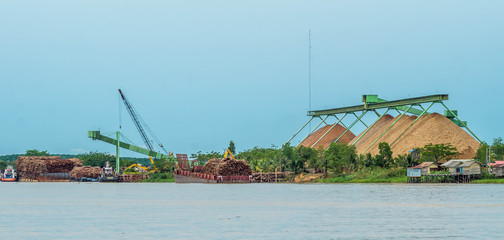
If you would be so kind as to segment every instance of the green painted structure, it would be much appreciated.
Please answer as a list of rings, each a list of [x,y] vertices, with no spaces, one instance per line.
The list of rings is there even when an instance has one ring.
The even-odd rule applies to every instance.
[[[310,132],[304,139],[313,133],[323,123],[327,124],[326,120],[331,116],[335,117],[338,121],[317,140],[311,147],[313,147],[329,133],[337,124],[341,123],[346,129],[334,142],[338,141],[343,135],[353,127],[356,123],[360,122],[367,128],[360,137],[350,144],[354,145],[385,115],[391,110],[398,112],[398,117],[378,138],[373,141],[371,145],[367,147],[364,153],[368,150],[400,120],[406,113],[418,116],[399,136],[394,142],[390,144],[391,146],[397,142],[417,121],[421,116],[429,114],[428,110],[435,104],[440,104],[445,108],[444,115],[453,122],[459,126],[464,128],[476,139],[480,142],[482,141],[467,127],[467,122],[459,119],[457,111],[449,109],[443,102],[449,99],[448,94],[439,94],[389,101],[379,98],[378,95],[363,95],[362,100],[363,104],[353,106],[320,110],[308,111],[307,115],[311,117],[287,142],[289,143],[313,120],[317,118],[321,120],[317,127]],[[370,112],[374,112],[378,118],[369,126],[363,121],[363,117]],[[353,115],[356,119],[349,127],[345,126],[341,121],[349,115]],[[378,113],[378,108],[387,110],[382,114]],[[423,108],[422,104],[428,104],[427,108]],[[342,118],[338,117],[338,114],[343,115]],[[358,117],[357,113],[361,113]]]
[[[148,149],[140,147],[127,143],[120,141],[119,140],[119,132],[116,132],[117,136],[116,134],[117,139],[115,139],[105,136],[100,133],[100,131],[88,131],[88,137],[94,140],[99,140],[116,146],[117,158],[119,155],[119,149],[118,147],[122,148],[142,154],[147,155],[153,157],[157,159],[164,159],[166,160],[173,159],[173,157],[158,152],[152,151]]]

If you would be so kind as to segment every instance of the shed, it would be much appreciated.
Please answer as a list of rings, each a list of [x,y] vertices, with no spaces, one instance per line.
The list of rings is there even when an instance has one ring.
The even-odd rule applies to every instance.
[[[497,177],[503,177],[504,175],[504,163],[500,163],[494,164],[496,163],[492,164],[491,165],[491,173]]]
[[[424,162],[416,166],[407,169],[420,169],[422,175],[429,174],[432,172],[430,171],[436,171],[440,169],[439,165],[436,164],[432,162]]]
[[[420,154],[418,149],[413,149],[408,152],[411,154],[412,159],[418,159],[420,158]]]
[[[443,167],[448,168],[450,173],[453,174],[473,175],[477,174],[481,174],[481,163],[478,162],[471,159],[458,159],[456,160],[451,160],[441,165]]]
[[[408,168],[407,169],[407,177],[421,177],[421,170],[420,168],[410,167]]]

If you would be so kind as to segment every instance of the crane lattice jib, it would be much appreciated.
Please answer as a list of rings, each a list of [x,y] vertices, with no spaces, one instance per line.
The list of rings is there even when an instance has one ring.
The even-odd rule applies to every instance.
[[[118,89],[119,92],[128,112],[132,119],[144,142],[150,151],[154,151],[152,144],[149,140],[140,122],[138,114],[136,112],[132,106],[122,92],[121,89]]]

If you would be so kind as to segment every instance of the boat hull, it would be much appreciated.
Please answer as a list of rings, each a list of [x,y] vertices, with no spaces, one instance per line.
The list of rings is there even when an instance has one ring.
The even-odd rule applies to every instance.
[[[18,179],[12,178],[1,178],[1,181],[4,182],[14,182]]]

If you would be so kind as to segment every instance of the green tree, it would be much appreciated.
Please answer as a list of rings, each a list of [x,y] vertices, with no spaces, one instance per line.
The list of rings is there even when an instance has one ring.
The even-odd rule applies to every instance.
[[[154,162],[154,167],[155,165],[156,172],[163,173],[172,172],[176,165],[176,163],[177,163],[175,158],[171,158],[167,159],[159,159]]]
[[[319,165],[318,151],[313,148],[303,146],[299,146],[296,150],[297,157],[302,164],[303,168],[301,169],[304,170],[305,163],[306,164],[308,164],[311,168],[312,166],[316,172],[318,168],[319,170],[320,163]]]
[[[190,158],[195,159],[195,160],[194,164],[199,165],[203,165],[210,159],[219,158],[217,159],[222,159],[224,155],[221,153],[213,151],[205,153],[203,153],[200,151],[199,151],[195,154],[191,154]]]
[[[375,156],[375,166],[384,167],[389,167],[393,165],[392,156],[393,152],[392,152],[390,147],[388,143],[384,142],[380,142],[378,147],[379,149],[379,154]]]
[[[421,155],[421,159],[423,162],[427,161],[431,161],[437,164],[441,161],[444,161],[449,160],[455,156],[457,156],[459,153],[456,148],[451,145],[450,143],[444,144],[445,143],[439,144],[434,144],[430,143],[419,149],[419,151]]]
[[[50,155],[47,150],[41,151],[40,151],[36,149],[30,149],[32,150],[27,150],[25,154],[23,155],[26,156],[50,156]]]
[[[291,163],[293,158],[295,158],[294,149],[290,144],[291,143],[285,143],[280,150],[279,163],[279,164],[281,171],[284,171],[288,169],[291,170],[290,167]]]
[[[491,147],[492,152],[495,154],[495,159],[502,160],[504,160],[504,143],[502,138],[500,137],[493,139],[492,149]]]
[[[236,158],[246,160],[251,166],[253,170],[258,171],[273,171],[280,166],[282,160],[280,151],[276,146],[272,146],[269,148],[260,148],[256,146],[252,149],[247,150],[239,153],[235,156]]]
[[[478,148],[474,157],[473,158],[478,161],[482,163],[486,163],[487,154],[488,148],[491,146],[485,142],[481,142]],[[491,159],[493,159],[495,158],[495,154],[492,154]]]
[[[6,169],[9,164],[9,163],[4,161],[0,161],[0,170]]]
[[[229,150],[234,156],[236,152],[234,151],[236,150],[235,147],[235,143],[231,140],[228,147]]]
[[[418,165],[420,163],[415,159],[413,159],[411,154],[401,154],[400,156],[399,154],[395,160],[398,166],[406,168],[409,167]]]
[[[115,156],[110,154],[99,152],[91,152],[87,153],[78,155],[78,157],[82,162],[84,166],[96,166],[103,167],[105,166],[107,161],[109,162],[111,166],[115,166],[115,160],[116,160]]]
[[[340,173],[349,170],[351,171],[357,168],[358,159],[358,155],[357,155],[355,146],[349,146],[345,144],[341,143],[332,143],[329,147],[324,154],[325,161],[327,161],[328,168],[333,171]]]

